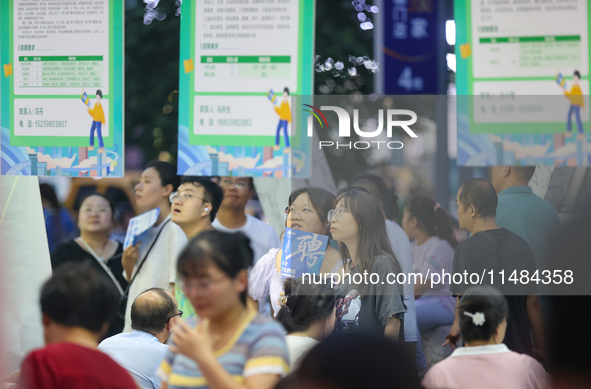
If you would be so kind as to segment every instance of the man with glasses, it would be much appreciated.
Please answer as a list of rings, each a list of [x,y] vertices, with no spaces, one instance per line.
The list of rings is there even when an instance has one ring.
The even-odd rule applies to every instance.
[[[196,236],[201,232],[212,228],[212,224],[223,200],[224,194],[220,186],[208,178],[204,177],[191,176],[187,176],[182,179],[181,184],[176,192],[171,193],[170,198],[172,205],[172,221],[181,227],[189,240]]]
[[[171,220],[179,226],[186,235],[189,241],[200,233],[207,230],[213,229],[212,224],[221,205],[224,195],[223,191],[217,183],[206,177],[190,176],[185,176],[181,181],[178,191],[171,193],[170,198],[172,205]],[[184,294],[178,282],[175,285],[175,298],[180,308],[184,311],[187,318],[192,317],[195,313],[194,309]]]
[[[241,232],[251,240],[251,247],[254,253],[254,261],[253,265],[272,248],[280,248],[280,241],[275,231],[271,226],[252,216],[245,213],[245,209],[247,202],[251,199],[254,194],[254,188],[252,178],[248,177],[219,177],[217,180],[224,192],[223,200],[215,220],[211,225],[217,230],[230,233]]]
[[[131,326],[133,330],[131,333],[122,333],[106,339],[98,345],[99,350],[107,354],[128,371],[141,388],[155,389],[160,387],[160,380],[155,373],[168,349],[167,342],[177,318],[182,317],[183,312],[179,311],[173,295],[161,288],[152,288],[145,291],[136,298],[131,307]]]

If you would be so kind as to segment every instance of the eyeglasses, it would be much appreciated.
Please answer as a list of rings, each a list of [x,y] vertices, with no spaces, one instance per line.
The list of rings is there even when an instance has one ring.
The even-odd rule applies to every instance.
[[[183,203],[188,200],[192,198],[200,199],[201,200],[205,202],[209,202],[208,201],[202,198],[200,198],[190,193],[186,192],[177,192],[170,193],[169,198],[169,199],[172,204],[175,200],[180,199]]]
[[[339,221],[342,216],[343,212],[351,212],[347,209],[342,207],[335,210],[333,209],[328,212],[328,217],[327,215],[328,221],[332,221],[334,217],[334,221]]]
[[[304,208],[301,210],[299,210],[293,207],[286,207],[285,210],[285,218],[288,218],[290,214],[293,219],[306,220],[309,214],[317,214],[308,208]]]
[[[228,178],[224,178],[220,180],[219,184],[220,186],[229,187],[233,186],[237,189],[240,190],[246,188],[250,186],[248,181],[244,180],[238,180],[234,181]]]
[[[173,318],[177,316],[179,316],[179,318],[182,318],[183,313],[184,312],[179,310],[178,313],[177,313],[173,315],[169,318],[167,319],[165,323],[167,323]]]
[[[217,284],[227,279],[227,277],[222,277],[218,279],[205,278],[191,279],[193,280],[185,279],[181,280],[181,287],[185,292],[191,290],[200,290],[207,291],[215,284]]]

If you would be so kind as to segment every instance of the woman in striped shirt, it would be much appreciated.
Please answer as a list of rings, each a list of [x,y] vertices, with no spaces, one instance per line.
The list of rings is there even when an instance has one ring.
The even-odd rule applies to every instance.
[[[253,253],[248,238],[240,233],[232,234],[211,230],[202,233],[192,240],[180,257],[176,268],[182,282],[183,291],[195,309],[198,318],[182,321],[174,328],[169,351],[165,356],[158,373],[163,383],[162,388],[210,388],[214,389],[239,388],[271,389],[289,370],[288,352],[283,329],[280,324],[247,308],[246,299],[248,284],[247,269],[252,265]]]

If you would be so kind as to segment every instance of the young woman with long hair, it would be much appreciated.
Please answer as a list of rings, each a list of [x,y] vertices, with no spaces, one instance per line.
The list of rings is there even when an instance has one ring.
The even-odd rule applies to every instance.
[[[399,336],[405,309],[402,296],[402,286],[396,282],[387,282],[401,273],[400,265],[392,250],[388,237],[382,208],[372,195],[362,189],[352,188],[335,199],[335,209],[329,212],[328,218],[331,223],[330,231],[334,239],[339,242],[340,255],[343,263],[350,266],[350,273],[344,276],[339,289],[339,296],[337,301],[336,322],[335,329],[338,331],[359,330],[383,334],[397,340]],[[369,277],[365,281],[363,275],[366,271]],[[375,283],[375,275],[380,278]]]

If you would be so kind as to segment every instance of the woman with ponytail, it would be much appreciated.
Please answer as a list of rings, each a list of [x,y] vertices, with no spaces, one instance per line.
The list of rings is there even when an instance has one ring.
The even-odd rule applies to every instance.
[[[431,287],[430,274],[444,272],[451,275],[455,248],[459,244],[455,239],[450,217],[444,209],[430,197],[418,196],[410,200],[404,211],[402,226],[411,240],[412,253],[414,264],[414,271],[422,274],[424,282],[415,284],[415,301],[419,331],[423,333],[442,325],[453,325],[454,317],[455,301],[449,290],[449,283],[442,282]]]
[[[302,279],[287,279],[284,285],[284,294],[281,300],[281,308],[277,315],[277,319],[285,328],[288,334],[286,338],[290,359],[290,370],[294,371],[299,365],[301,360],[309,350],[333,331],[335,323],[335,312],[336,294],[335,290],[322,284],[311,284],[302,282]]]
[[[445,388],[468,389],[474,388],[485,389],[503,389],[508,387],[518,389],[545,389],[548,385],[547,374],[542,366],[533,358],[527,355],[511,351],[502,343],[507,329],[508,305],[503,295],[497,290],[490,286],[476,286],[468,289],[462,296],[457,308],[461,335],[464,340],[465,347],[460,347],[454,350],[450,357],[433,366],[426,375],[422,383],[426,389],[441,389]]]

